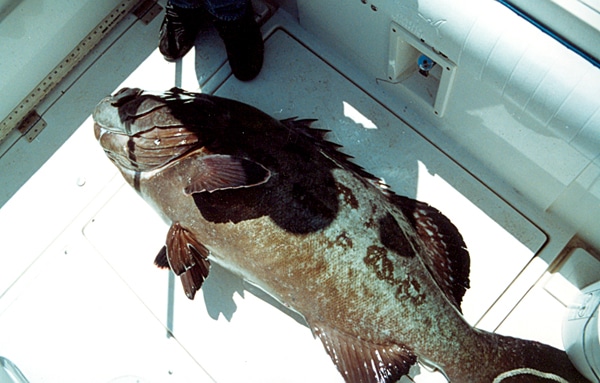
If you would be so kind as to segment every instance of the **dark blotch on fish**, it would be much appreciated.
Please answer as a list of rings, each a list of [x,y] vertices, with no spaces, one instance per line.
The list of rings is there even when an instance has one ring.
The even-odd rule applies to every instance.
[[[375,271],[376,275],[379,279],[387,282],[391,284],[395,283],[394,276],[394,266],[392,261],[388,257],[388,252],[386,248],[380,246],[372,245],[367,248],[367,253],[364,259],[365,264]]]
[[[337,182],[336,186],[344,202],[350,206],[354,209],[357,209],[359,206],[357,198],[356,198],[352,192],[352,190],[345,186]]]
[[[327,176],[326,172],[313,173],[314,177],[299,178],[291,187],[285,187],[279,183],[279,179],[276,175],[266,184],[247,189],[241,189],[223,190],[218,193],[194,193],[193,197],[197,207],[204,218],[208,221],[216,223],[222,223],[231,222],[236,223],[264,216],[268,216],[281,227],[292,233],[307,233],[316,231],[329,225],[337,214],[337,198],[332,178]],[[319,191],[322,193],[317,193],[306,184],[309,178],[311,183],[315,182],[320,184]],[[272,208],[283,203],[287,208],[283,211]]]
[[[384,217],[379,220],[380,236],[381,243],[387,248],[395,252],[401,256],[408,257],[413,257],[415,254],[412,246],[404,233],[393,216],[388,212]]]

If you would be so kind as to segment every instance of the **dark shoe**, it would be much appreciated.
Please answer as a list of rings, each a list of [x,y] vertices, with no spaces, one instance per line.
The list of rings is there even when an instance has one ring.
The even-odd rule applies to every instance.
[[[264,45],[260,28],[254,18],[253,8],[249,6],[248,11],[239,20],[231,21],[215,20],[215,26],[225,44],[228,58],[230,66],[235,77],[242,81],[248,81],[254,79],[259,73],[262,67],[264,51]]]
[[[159,49],[166,60],[172,62],[184,56],[194,45],[195,39],[200,27],[201,10],[197,9],[185,9],[174,6],[169,2],[167,2],[165,16],[160,29],[159,38]]]

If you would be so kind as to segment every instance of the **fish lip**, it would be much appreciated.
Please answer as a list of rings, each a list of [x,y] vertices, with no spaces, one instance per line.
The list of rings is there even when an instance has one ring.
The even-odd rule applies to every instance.
[[[92,117],[94,121],[94,125],[96,125],[110,131],[117,133],[122,131],[119,129],[115,129],[113,118],[118,116],[118,109],[112,105],[112,96],[107,96],[100,101],[95,107],[92,113]]]
[[[103,134],[102,129],[103,129],[98,123],[94,123],[93,125],[94,131],[94,135],[97,141],[99,141],[102,134]]]

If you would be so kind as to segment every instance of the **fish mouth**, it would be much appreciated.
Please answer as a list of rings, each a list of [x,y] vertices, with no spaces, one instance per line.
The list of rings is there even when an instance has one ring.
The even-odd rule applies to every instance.
[[[143,91],[137,88],[123,88],[114,94],[101,100],[94,110],[92,115],[94,120],[94,134],[107,155],[119,168],[137,171],[147,171],[163,167],[194,149],[199,147],[199,139],[196,133],[174,116],[169,105],[169,99],[165,96]]]

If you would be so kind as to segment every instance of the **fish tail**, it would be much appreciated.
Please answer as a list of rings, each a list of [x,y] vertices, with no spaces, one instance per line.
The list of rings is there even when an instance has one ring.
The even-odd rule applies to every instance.
[[[490,345],[496,348],[496,362],[490,370],[491,374],[484,380],[495,383],[538,382],[583,383],[590,382],[578,372],[571,362],[566,352],[545,344],[534,341],[526,340],[490,333],[485,333]]]
[[[587,379],[578,372],[571,362],[566,352],[545,344],[534,341],[520,339],[476,330],[479,335],[477,345],[471,344],[476,349],[460,357],[461,360],[451,364],[447,364],[444,370],[450,382],[489,383],[590,383]]]

